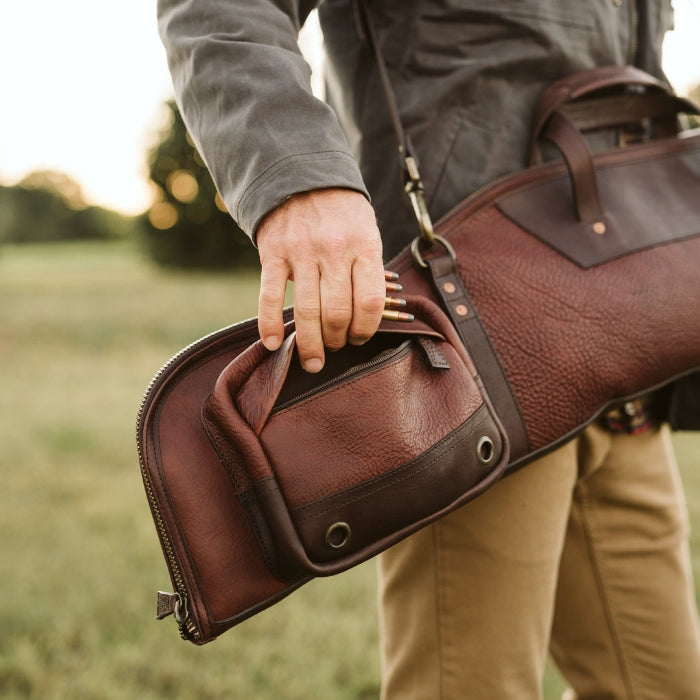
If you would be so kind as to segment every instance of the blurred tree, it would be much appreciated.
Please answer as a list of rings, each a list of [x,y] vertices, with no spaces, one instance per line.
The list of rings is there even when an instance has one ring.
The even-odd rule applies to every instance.
[[[149,173],[156,190],[155,202],[142,218],[142,229],[147,250],[154,261],[167,266],[198,268],[227,268],[259,265],[257,251],[227,212],[202,159],[195,148],[175,103],[171,101],[165,104],[169,112],[169,122],[160,134],[160,142],[149,152]]]
[[[18,185],[11,187],[0,187],[0,240],[14,243],[55,242],[73,240],[106,239],[126,236],[131,229],[130,220],[119,214],[100,207],[87,205],[79,185],[67,175],[52,171],[36,171],[24,178]]]

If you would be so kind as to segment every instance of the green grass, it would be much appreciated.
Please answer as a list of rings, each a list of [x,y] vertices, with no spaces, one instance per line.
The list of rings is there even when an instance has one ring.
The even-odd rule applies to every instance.
[[[182,274],[157,272],[125,244],[73,244],[0,248],[0,471],[2,490],[0,516],[0,698],[74,699],[231,698],[246,700],[363,700],[378,697],[379,673],[374,564],[370,562],[333,579],[312,582],[275,607],[251,619],[202,649],[179,640],[173,621],[155,622],[155,591],[170,585],[140,480],[135,447],[135,417],[144,388],[157,368],[181,347],[212,330],[256,314],[257,278],[255,274]],[[694,435],[679,435],[677,439],[692,517],[700,532],[700,472],[690,469],[700,443]],[[545,680],[546,700],[557,698],[564,686],[551,670]],[[693,539],[695,575],[700,578],[700,540]]]

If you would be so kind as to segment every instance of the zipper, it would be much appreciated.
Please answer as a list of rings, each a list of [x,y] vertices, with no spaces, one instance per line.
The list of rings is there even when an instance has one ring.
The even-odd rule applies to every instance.
[[[384,350],[370,360],[351,367],[340,374],[274,407],[271,415],[297,404],[315,395],[323,392],[345,381],[350,377],[369,372],[382,365],[397,361],[411,352],[414,340],[410,338],[403,342],[396,348]]]
[[[141,439],[141,429],[145,409],[151,395],[163,377],[171,367],[186,355],[193,352],[199,347],[208,343],[216,336],[225,334],[231,327],[215,331],[187,345],[166,361],[153,376],[145,391],[137,414],[136,427],[136,439],[140,469],[149,505],[176,591],[172,597],[172,605],[168,611],[158,615],[159,620],[174,612],[181,638],[189,641],[198,642],[202,637],[190,614],[186,584],[164,521],[143,456],[143,445]],[[159,602],[163,595],[159,594]],[[255,320],[250,320],[251,325]]]
[[[141,470],[150,507],[168,563],[173,579],[176,590],[174,604],[171,610],[166,614],[159,614],[157,619],[161,619],[174,612],[180,635],[183,639],[195,642],[199,640],[200,635],[189,613],[188,601],[185,584],[170,540],[167,533],[152,487],[150,479],[147,475],[143,461],[140,456]],[[159,592],[159,600],[163,595]]]

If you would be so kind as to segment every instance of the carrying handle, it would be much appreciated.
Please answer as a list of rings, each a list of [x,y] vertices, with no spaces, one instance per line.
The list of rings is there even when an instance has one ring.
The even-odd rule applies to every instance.
[[[614,87],[637,86],[667,92],[669,88],[660,81],[647,73],[632,66],[605,66],[577,72],[552,83],[544,92],[539,99],[534,112],[531,133],[530,163],[533,163],[532,153],[543,131],[545,125],[554,112],[560,109],[563,105],[600,91]]]
[[[675,117],[682,113],[699,114],[698,108],[689,100],[676,96],[667,85],[648,74],[632,66],[608,66],[579,72],[553,83],[541,96],[535,109],[531,131],[529,154],[529,165],[541,163],[538,141],[546,135],[546,127],[553,114],[558,112],[566,117],[582,131],[639,123],[649,119],[657,121],[665,132],[677,132]],[[624,93],[600,96],[601,92],[612,88],[627,89]]]
[[[677,116],[683,113],[700,114],[700,110],[692,103],[673,94],[665,84],[651,76],[631,66],[593,68],[558,81],[546,90],[536,108],[530,150],[530,166],[540,163],[539,140],[544,139],[553,143],[563,155],[571,178],[576,217],[599,234],[605,233],[606,225],[600,200],[593,158],[582,133],[590,130],[635,124],[642,125],[645,120],[653,120],[655,137],[666,136],[677,132]],[[637,91],[614,95],[596,96],[600,91],[616,87]]]

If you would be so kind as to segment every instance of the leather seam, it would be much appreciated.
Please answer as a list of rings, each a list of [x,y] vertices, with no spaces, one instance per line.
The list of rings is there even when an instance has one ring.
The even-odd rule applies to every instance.
[[[351,498],[335,502],[323,511],[315,510],[319,505],[337,498],[338,494],[332,494],[312,503],[290,509],[300,522],[321,516],[336,509],[362,500],[381,491],[394,486],[423,472],[462,444],[476,432],[478,428],[486,422],[489,416],[483,403],[476,413],[464,422],[461,427],[471,422],[478,412],[482,414],[468,429],[464,434],[457,437],[452,433],[441,451],[435,454],[432,460],[424,464],[418,469],[410,470],[410,466],[415,460],[401,466],[387,474],[376,478],[382,483],[377,483],[375,488],[365,491],[366,483],[351,487],[350,492],[363,489],[363,492]],[[303,514],[307,509],[314,509],[313,513]],[[398,474],[404,472],[402,476]]]

